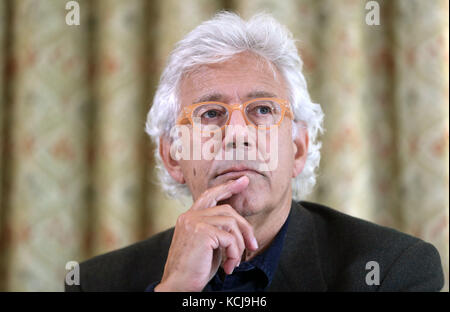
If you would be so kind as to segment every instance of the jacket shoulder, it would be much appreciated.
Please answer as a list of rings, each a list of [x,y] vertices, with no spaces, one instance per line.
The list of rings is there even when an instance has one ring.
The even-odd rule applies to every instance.
[[[174,228],[170,228],[147,239],[120,249],[97,256],[80,263],[80,285],[76,286],[65,286],[65,291],[144,291],[148,285],[161,279],[165,263],[173,234]]]
[[[371,291],[378,290],[401,291],[414,290],[425,290],[439,291],[443,286],[443,272],[439,253],[433,245],[413,236],[388,227],[383,226],[345,214],[326,206],[314,203],[301,201],[300,205],[310,212],[314,220],[316,240],[324,272],[332,289],[339,290]],[[366,276],[371,271],[367,267],[370,261],[376,262],[379,266],[379,284],[367,285]]]
[[[316,228],[321,238],[333,238],[342,245],[348,244],[353,246],[361,244],[367,245],[369,244],[374,247],[383,247],[388,248],[392,245],[398,248],[399,245],[408,246],[418,241],[420,239],[392,228],[387,227],[340,212],[327,206],[315,203],[302,201],[300,205],[310,212],[313,216]]]

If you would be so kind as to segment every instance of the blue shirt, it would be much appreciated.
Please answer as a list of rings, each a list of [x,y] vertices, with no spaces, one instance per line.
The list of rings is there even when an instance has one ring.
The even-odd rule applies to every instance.
[[[234,270],[232,274],[226,275],[221,267],[219,269],[215,275],[205,287],[203,291],[244,292],[265,291],[271,283],[276,270],[283,245],[289,220],[289,216],[277,234],[271,244],[266,250],[249,261],[243,262],[237,267]],[[154,287],[160,283],[156,282],[151,284],[147,287],[146,291],[154,291]]]

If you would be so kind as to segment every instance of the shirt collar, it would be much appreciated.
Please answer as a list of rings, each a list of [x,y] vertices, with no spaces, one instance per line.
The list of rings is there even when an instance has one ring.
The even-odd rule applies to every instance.
[[[277,234],[268,248],[262,253],[256,256],[252,259],[248,261],[242,263],[234,270],[239,271],[247,271],[256,268],[260,270],[264,273],[267,280],[267,286],[271,283],[278,264],[287,230],[288,225],[289,221],[289,214],[287,219]]]

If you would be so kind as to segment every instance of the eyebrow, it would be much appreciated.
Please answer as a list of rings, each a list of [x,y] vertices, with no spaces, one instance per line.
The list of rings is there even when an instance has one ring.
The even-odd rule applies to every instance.
[[[246,98],[250,99],[253,98],[275,98],[278,97],[274,94],[270,92],[264,91],[254,91],[247,94]]]
[[[194,101],[193,104],[204,102],[209,102],[220,101],[224,98],[222,94],[215,92],[213,93],[207,94],[202,96]]]
[[[194,101],[193,104],[204,102],[212,102],[216,101],[218,102],[222,101],[226,97],[225,96],[219,93],[215,92],[213,93],[207,94],[202,96]],[[258,98],[274,98],[278,97],[274,94],[270,92],[264,91],[253,91],[249,93],[248,93],[245,98],[247,99]]]

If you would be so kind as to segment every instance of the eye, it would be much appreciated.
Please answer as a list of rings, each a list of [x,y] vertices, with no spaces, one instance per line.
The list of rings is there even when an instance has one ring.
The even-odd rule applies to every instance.
[[[270,107],[269,106],[265,106],[259,105],[261,106],[256,107],[256,112],[263,115],[270,114],[272,111]]]
[[[202,117],[205,118],[209,119],[214,118],[220,116],[221,112],[220,112],[216,110],[210,109],[212,110],[209,110],[202,114]]]

